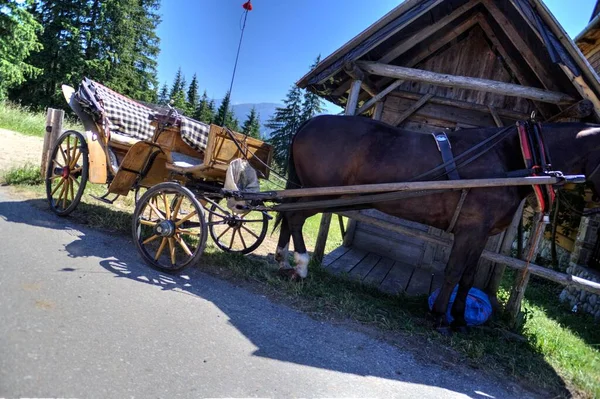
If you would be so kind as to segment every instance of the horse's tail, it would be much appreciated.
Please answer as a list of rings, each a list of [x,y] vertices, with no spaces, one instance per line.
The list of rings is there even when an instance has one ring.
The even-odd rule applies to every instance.
[[[296,135],[294,135],[291,142],[289,150],[289,156],[287,168],[288,172],[288,177],[286,183],[285,189],[292,189],[301,187],[301,183],[296,170],[293,154],[293,146],[294,140]],[[274,226],[272,232],[273,234],[277,229],[282,220],[283,216],[281,212],[277,212]],[[297,134],[311,119],[309,119],[301,124],[296,133]],[[290,199],[283,202],[290,202],[294,199]]]

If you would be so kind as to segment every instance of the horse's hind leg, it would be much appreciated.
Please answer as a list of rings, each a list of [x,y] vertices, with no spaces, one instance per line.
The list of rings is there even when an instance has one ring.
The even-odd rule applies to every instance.
[[[470,237],[469,241],[470,245],[465,262],[465,266],[451,311],[452,317],[453,317],[452,328],[464,331],[467,325],[465,319],[466,302],[468,294],[474,283],[478,262],[486,244],[488,236],[482,232],[480,236],[474,239]]]
[[[445,317],[450,297],[454,288],[461,280],[465,271],[469,265],[476,268],[479,257],[483,250],[487,239],[487,235],[479,231],[478,227],[457,229],[454,235],[454,241],[448,263],[445,270],[444,280],[432,309],[435,320],[435,327],[443,330],[448,324]],[[460,303],[457,307],[456,300],[453,306],[452,316],[456,319],[458,314],[459,319],[458,323],[464,322],[464,301],[462,307],[462,314]],[[466,301],[466,294],[463,299]],[[469,287],[466,292],[468,293]]]
[[[297,280],[302,279],[307,277],[308,271],[309,255],[308,255],[302,233],[303,226],[308,216],[305,212],[296,212],[291,214],[288,221],[292,238],[294,242],[294,256],[295,266],[293,275],[291,277]]]
[[[292,268],[289,262],[288,257],[289,242],[290,240],[291,234],[287,218],[287,214],[282,214],[282,218],[280,234],[278,243],[275,255],[275,259],[278,263],[280,267],[280,270],[291,270]]]

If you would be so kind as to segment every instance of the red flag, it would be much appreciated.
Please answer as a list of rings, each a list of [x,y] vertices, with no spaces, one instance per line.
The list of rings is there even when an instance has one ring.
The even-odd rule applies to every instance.
[[[242,7],[246,10],[248,11],[252,11],[253,7],[252,8],[251,0],[248,0],[248,1],[244,3]]]

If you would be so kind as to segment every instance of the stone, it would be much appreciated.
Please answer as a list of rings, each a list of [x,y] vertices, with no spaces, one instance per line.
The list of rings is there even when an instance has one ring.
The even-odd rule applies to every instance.
[[[583,302],[586,300],[587,296],[587,292],[585,291],[581,291],[581,294],[579,296],[580,301]]]
[[[598,299],[596,294],[591,294],[588,300],[591,306],[596,306],[597,300]]]
[[[596,320],[600,320],[600,310],[598,310],[597,312],[596,310],[595,317]]]
[[[565,302],[568,298],[568,296],[569,292],[565,289],[563,289],[561,293],[559,298],[560,300],[560,302]]]

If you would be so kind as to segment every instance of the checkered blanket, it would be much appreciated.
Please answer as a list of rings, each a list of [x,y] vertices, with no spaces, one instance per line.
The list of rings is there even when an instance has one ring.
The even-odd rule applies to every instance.
[[[95,116],[97,121],[104,121],[109,131],[134,138],[138,140],[150,140],[154,133],[155,129],[150,123],[152,114],[165,113],[164,107],[156,106],[151,108],[122,95],[98,83],[86,78],[81,84],[77,93],[77,97],[82,106]],[[180,116],[180,133],[183,141],[198,151],[204,151],[207,145],[210,126],[206,124],[184,116]]]

